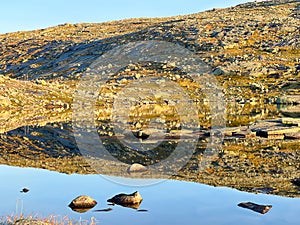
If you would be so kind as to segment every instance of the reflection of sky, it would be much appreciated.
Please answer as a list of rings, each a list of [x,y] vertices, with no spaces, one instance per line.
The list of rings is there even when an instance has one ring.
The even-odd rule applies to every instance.
[[[51,172],[45,170],[14,168],[15,167],[0,166],[0,172],[1,186],[0,199],[7,204],[1,204],[0,209],[0,216],[10,215],[16,211],[16,201],[19,200],[18,209],[20,213],[22,200],[23,202],[23,211],[27,214],[39,215],[46,217],[50,215],[58,215],[62,216],[67,215],[74,219],[96,217],[100,224],[173,224],[171,225],[194,224],[217,224],[221,225],[244,224],[289,224],[294,225],[298,224],[298,215],[300,211],[300,199],[287,198],[268,195],[259,195],[240,192],[229,188],[215,188],[200,184],[194,183],[175,181],[167,181],[143,188],[123,186],[109,181],[97,175],[68,175]],[[112,206],[107,206],[106,200],[118,193],[129,193],[139,190],[144,199],[140,208],[150,210],[147,212],[137,212],[134,210],[115,206],[112,211],[99,213],[91,211],[84,214],[78,214],[71,211],[67,206],[72,199],[83,194],[91,196],[98,201],[98,205],[93,209],[104,209]],[[237,207],[238,202],[251,201],[258,203],[274,205],[273,207],[266,215],[261,215],[251,211]],[[28,187],[31,191],[26,194],[18,192],[24,187]]]
[[[221,1],[203,0],[199,1],[191,0],[162,0],[143,1],[139,0],[111,0],[107,1],[95,0],[42,0],[44,1],[36,0],[15,0],[13,1],[1,1],[0,8],[1,8],[0,19],[0,33],[22,30],[29,30],[47,27],[68,22],[68,23],[91,22],[100,22],[119,19],[139,17],[159,17],[193,13],[203,11],[207,9],[232,6],[243,2],[247,2],[249,0],[233,0]]]

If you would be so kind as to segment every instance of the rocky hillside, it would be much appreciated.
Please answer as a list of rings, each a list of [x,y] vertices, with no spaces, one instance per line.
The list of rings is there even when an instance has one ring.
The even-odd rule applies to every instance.
[[[291,79],[296,79],[300,70],[299,54],[300,38],[300,3],[296,0],[275,0],[257,3],[248,3],[225,9],[216,9],[191,15],[166,18],[124,20],[112,22],[88,24],[65,24],[35,31],[10,33],[0,35],[0,74],[14,78],[31,80],[39,78],[44,79],[63,78],[76,79],[88,67],[91,62],[108,50],[128,42],[143,40],[163,40],[180,44],[195,52],[215,69],[215,75],[242,75],[253,79],[259,77],[266,79],[282,78]]]
[[[7,78],[32,81],[43,80],[43,84],[56,82],[62,92],[69,91],[47,101],[41,107],[51,104],[57,105],[70,105],[72,100],[61,96],[70,95],[74,90],[76,83],[72,82],[78,80],[90,64],[105,52],[119,45],[133,41],[150,40],[164,40],[182,45],[199,55],[203,60],[211,66],[219,81],[228,102],[228,125],[233,126],[255,122],[242,115],[254,114],[256,119],[263,119],[279,116],[276,107],[264,103],[276,103],[281,96],[288,95],[298,95],[300,74],[299,49],[300,36],[299,0],[274,0],[255,3],[248,3],[225,9],[217,9],[190,15],[166,18],[142,19],[134,19],[102,23],[84,24],[66,24],[34,31],[9,33],[0,35],[0,74]],[[7,94],[6,86],[3,82],[0,92],[5,98],[0,98],[0,111],[5,105],[8,98],[13,108],[24,107],[28,101],[34,102],[36,100],[23,99],[23,91]],[[126,75],[130,78],[135,71]],[[240,112],[237,117],[236,111]]]

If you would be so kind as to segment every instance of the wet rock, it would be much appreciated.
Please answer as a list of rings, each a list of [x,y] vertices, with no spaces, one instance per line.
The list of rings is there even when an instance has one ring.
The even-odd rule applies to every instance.
[[[73,200],[72,201],[69,205],[69,206],[73,211],[75,208],[75,211],[79,209],[90,209],[94,207],[97,203],[95,200],[88,196],[80,196],[78,197]]]
[[[272,207],[272,205],[260,205],[255,203],[249,202],[241,202],[243,203],[239,203],[238,206],[244,208],[249,209],[256,212],[263,214],[267,213]]]
[[[131,194],[126,194],[122,193],[117,195],[112,198],[107,200],[107,202],[111,202],[111,203],[119,205],[126,206],[126,207],[132,205],[138,205],[142,202],[143,198],[141,197],[140,193],[136,191],[137,192],[135,192]]]
[[[137,173],[146,172],[148,170],[147,167],[146,167],[143,165],[136,163],[132,164],[128,169],[128,173]]]

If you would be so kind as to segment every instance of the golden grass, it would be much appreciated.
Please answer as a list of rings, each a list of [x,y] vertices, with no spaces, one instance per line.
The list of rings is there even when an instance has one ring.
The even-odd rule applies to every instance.
[[[45,218],[41,218],[36,216],[30,215],[26,217],[25,217],[21,214],[22,215],[9,216],[3,217],[5,218],[0,218],[0,225],[12,225],[16,223],[17,221],[22,220],[26,220],[31,221],[29,220],[35,221],[39,221],[49,225],[95,225],[99,224],[99,221],[98,221],[93,217],[90,218],[90,220],[86,220],[80,219],[79,221],[75,221],[71,219],[67,216],[56,216],[50,215],[49,217]]]

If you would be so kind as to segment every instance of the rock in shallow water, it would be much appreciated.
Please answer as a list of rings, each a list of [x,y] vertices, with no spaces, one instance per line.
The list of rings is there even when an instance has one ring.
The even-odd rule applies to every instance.
[[[123,193],[116,195],[112,198],[107,200],[107,202],[112,202],[110,203],[121,205],[131,205],[139,204],[141,203],[143,199],[140,194],[140,193],[136,191],[137,192],[135,192],[131,194],[125,194]]]
[[[28,188],[24,188],[19,192],[24,193],[30,192],[29,191],[29,189]]]
[[[69,206],[70,208],[75,209],[90,209],[94,207],[97,203],[95,200],[88,196],[80,196],[76,198],[69,204]]]
[[[249,202],[243,202],[238,204],[239,207],[246,208],[259,213],[264,214],[268,212],[272,207],[272,205],[260,205],[255,203]]]

